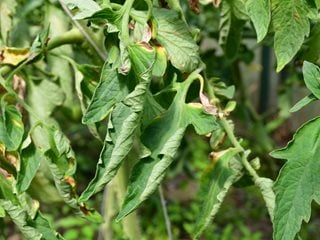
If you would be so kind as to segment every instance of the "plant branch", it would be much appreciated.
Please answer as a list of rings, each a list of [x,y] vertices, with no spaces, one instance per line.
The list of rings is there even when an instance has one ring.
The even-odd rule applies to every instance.
[[[123,41],[127,44],[129,44],[130,37],[129,32],[129,27],[130,13],[132,6],[134,2],[134,0],[127,0],[123,6],[121,10],[123,10],[122,22],[121,29],[121,37]]]
[[[61,6],[64,11],[69,17],[73,23],[79,30],[87,40],[103,61],[106,61],[107,57],[103,52],[98,46],[93,39],[85,30],[78,21],[74,19],[72,14],[65,4],[61,1],[63,0],[58,0]]]
[[[159,192],[161,205],[165,221],[168,236],[168,240],[173,240],[173,237],[171,229],[171,224],[170,219],[168,214],[166,205],[166,201],[164,197],[162,186],[160,185],[158,188]]]
[[[220,123],[224,129],[229,139],[234,146],[242,152],[241,155],[241,161],[243,165],[251,176],[252,176],[254,181],[256,181],[259,177],[259,176],[256,171],[251,165],[249,162],[245,153],[245,150],[241,145],[235,136],[232,128],[228,121],[223,117],[220,119]]]
[[[66,44],[70,44],[81,43],[85,40],[83,35],[78,28],[74,28],[69,31],[68,31],[61,35],[54,38],[52,38],[52,40],[48,42],[47,50],[51,50],[55,48],[59,47]]]

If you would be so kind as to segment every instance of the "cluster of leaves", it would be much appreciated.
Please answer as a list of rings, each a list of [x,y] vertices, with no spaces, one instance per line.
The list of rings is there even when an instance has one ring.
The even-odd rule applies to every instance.
[[[205,77],[209,70],[201,59],[197,42],[198,32],[188,25],[183,8],[179,1],[126,0],[121,3],[108,1],[78,0],[63,0],[45,4],[47,8],[43,17],[44,23],[59,21],[63,27],[43,27],[30,46],[15,39],[16,31],[24,27],[21,22],[31,11],[42,5],[45,1],[22,1],[13,5],[9,0],[0,1],[1,17],[0,84],[1,107],[0,120],[0,217],[9,216],[27,239],[64,239],[50,225],[39,210],[39,201],[63,201],[78,214],[92,221],[101,222],[101,216],[88,206],[88,200],[116,181],[121,184],[121,174],[130,174],[124,191],[117,195],[118,201],[123,203],[117,216],[107,216],[105,220],[124,220],[158,189],[177,153],[186,131],[190,126],[198,135],[211,136],[210,143],[213,150],[209,164],[203,175],[198,196],[202,206],[192,232],[194,239],[199,238],[218,211],[232,185],[249,175],[264,198],[274,229],[274,240],[293,240],[299,231],[303,220],[308,221],[310,217],[310,204],[313,199],[319,202],[317,171],[317,156],[319,141],[319,118],[313,119],[300,128],[286,148],[272,153],[272,157],[288,159],[273,187],[273,180],[258,176],[259,159],[251,157],[250,150],[244,148],[235,136],[233,123],[226,118],[235,108],[233,98],[234,88]],[[209,11],[217,13],[219,24],[218,40],[228,62],[236,62],[240,56],[242,34],[253,24],[258,42],[273,40],[277,63],[277,71],[281,71],[301,50],[302,60],[310,60],[304,63],[303,72],[305,83],[312,93],[296,105],[291,111],[296,111],[307,104],[320,98],[320,70],[313,62],[318,61],[320,48],[316,47],[319,34],[319,0],[235,0],[213,1],[204,0],[200,4],[207,5],[213,3]],[[95,170],[95,175],[86,188],[78,194],[75,177],[78,160],[69,140],[59,122],[62,118],[59,113],[76,122],[81,121],[103,145]],[[67,46],[56,48],[69,43],[77,44],[78,52]],[[191,1],[192,10],[199,11],[198,1]],[[45,179],[48,186],[39,186],[37,179]],[[67,15],[71,15],[74,27],[69,31],[69,20]]]

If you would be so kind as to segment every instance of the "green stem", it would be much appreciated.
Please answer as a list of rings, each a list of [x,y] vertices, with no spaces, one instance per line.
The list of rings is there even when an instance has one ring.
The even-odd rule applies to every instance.
[[[166,204],[166,202],[163,191],[161,184],[158,188],[160,197],[161,205],[163,212],[164,217],[167,231],[168,236],[168,240],[173,240],[173,236],[171,228],[171,224],[167,209]]]
[[[79,30],[75,28],[70,30],[59,36],[52,38],[49,42],[46,50],[52,50],[61,46],[68,44],[77,44],[84,42],[85,39],[82,34]],[[12,66],[7,65],[0,68],[0,75],[4,76],[5,75],[7,74],[13,69],[13,72],[11,72],[9,77],[8,78],[12,77],[13,75],[28,63],[30,62],[26,61],[15,68],[14,70]]]
[[[221,125],[224,129],[229,139],[234,146],[242,152],[241,155],[241,161],[243,165],[248,172],[252,177],[255,182],[259,177],[259,176],[256,171],[251,165],[248,160],[244,151],[246,150],[241,146],[241,145],[235,136],[232,128],[228,121],[223,116],[220,120],[220,123]]]
[[[123,228],[126,235],[130,240],[140,240],[141,236],[139,224],[139,220],[136,212],[133,212],[122,220]],[[121,203],[124,201],[127,188],[127,184],[129,172],[128,172],[130,167],[126,161],[119,169],[117,174],[115,178],[116,189],[118,193],[118,202]]]
[[[101,228],[99,232],[98,240],[113,240],[112,222],[116,214],[117,205],[117,201],[116,196],[117,187],[114,181],[112,181],[105,187],[104,191],[103,198],[102,212],[104,216],[104,221],[105,221]]]
[[[82,33],[76,28],[75,28],[68,31],[61,35],[56,37],[49,41],[47,48],[47,50],[51,50],[55,48],[59,47],[66,44],[78,44],[84,42],[85,39]]]
[[[68,8],[63,2],[62,0],[58,0],[63,10],[69,17],[73,23],[79,30],[87,40],[98,55],[104,61],[106,61],[107,57],[102,49],[100,49],[98,45],[91,35],[86,31],[78,21],[74,19],[72,14]]]
[[[130,13],[132,6],[135,0],[126,0],[125,3],[122,8],[121,11],[123,11],[122,21],[121,30],[121,37],[122,39],[125,43],[127,46],[130,42],[129,27]]]
[[[0,75],[3,76],[9,73],[12,69],[12,67],[8,65],[6,65],[0,68]]]

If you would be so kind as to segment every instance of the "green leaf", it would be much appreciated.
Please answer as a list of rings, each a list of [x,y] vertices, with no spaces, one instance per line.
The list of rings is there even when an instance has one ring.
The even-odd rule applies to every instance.
[[[18,201],[16,196],[13,192],[12,189],[12,185],[1,173],[0,178],[0,199],[4,199],[9,200],[14,203],[18,203]]]
[[[220,18],[220,23],[219,30],[220,28],[219,39],[219,43],[222,47],[225,53],[226,57],[232,60],[236,58],[238,54],[238,50],[241,42],[241,35],[242,29],[245,23],[242,19],[243,17],[245,20],[244,13],[240,14],[240,18],[236,17],[236,13],[239,15],[237,10],[238,6],[234,4],[239,1],[233,1],[229,0],[222,3],[222,8]]]
[[[31,240],[36,239],[57,240],[63,239],[57,232],[52,229],[48,222],[41,214],[38,210],[38,205],[37,201],[30,201],[32,200],[29,196],[24,194],[20,195],[17,195],[13,193],[12,183],[11,183],[0,174],[0,208],[4,209],[7,214],[13,221],[17,226],[23,234],[25,238]]]
[[[177,83],[176,87],[177,93],[171,105],[168,110],[153,120],[149,126],[144,131],[141,137],[142,144],[151,151],[151,156],[141,159],[134,167],[132,171],[126,196],[121,210],[117,218],[118,221],[134,210],[155,191],[163,178],[167,169],[172,162],[177,150],[179,146],[185,130],[188,125],[192,124],[199,133],[206,134],[217,127],[214,116],[204,113],[203,109],[193,107],[185,103],[186,94],[190,85],[194,79],[194,75],[192,75],[182,83]]]
[[[310,37],[306,40],[305,45],[306,45],[306,49],[303,49],[303,52],[302,59],[306,60],[310,62],[317,62],[320,56],[320,47],[318,43],[320,42],[320,26],[319,24],[315,24],[312,28],[311,30]]]
[[[68,8],[73,9],[77,8],[77,11],[74,17],[72,18],[79,19],[83,19],[89,17],[101,9],[100,7],[95,1],[91,0],[62,0],[63,3],[67,5]]]
[[[4,145],[7,151],[14,151],[18,149],[21,143],[23,137],[24,131],[24,125],[23,125],[21,113],[17,110],[15,106],[9,105],[3,102],[1,105],[0,126],[0,144]]]
[[[109,128],[102,151],[99,158],[94,179],[91,181],[89,185],[80,196],[79,201],[82,202],[86,201],[94,194],[102,190],[107,183],[111,181],[116,174],[118,169],[123,161],[129,153],[132,147],[136,130],[139,127],[140,115],[144,105],[145,95],[147,85],[143,84],[139,84],[136,88],[124,101],[135,103],[134,105],[127,105],[120,102],[112,112],[108,128]]]
[[[130,45],[128,47],[128,51],[129,57],[132,63],[132,67],[137,78],[148,81],[150,77],[150,73],[152,68],[155,61],[155,55],[156,57],[155,49],[145,42],[141,42],[136,44]]]
[[[312,94],[309,94],[309,95],[305,97],[295,104],[290,110],[291,113],[297,112],[298,111],[304,107],[312,102],[316,101],[317,100],[319,99]]]
[[[44,155],[49,164],[50,170],[52,174],[56,187],[60,195],[67,204],[75,209],[79,208],[77,201],[77,197],[75,191],[75,181],[73,177],[76,170],[76,163],[74,154],[71,148],[69,140],[66,137],[60,130],[52,128],[47,128],[48,135],[51,148],[44,153]]]
[[[40,154],[36,149],[35,145],[31,142],[30,143],[26,148],[25,148],[21,151],[20,158],[20,169],[17,174],[17,182],[16,186],[19,193],[23,192],[27,190],[36,174],[36,173],[40,166],[41,155]]]
[[[249,15],[254,25],[255,29],[257,33],[257,41],[259,42],[264,39],[264,38],[268,32],[269,25],[271,20],[270,1],[271,0],[248,0],[246,3],[246,7]]]
[[[152,29],[152,37],[156,39],[158,43],[162,45],[166,50],[168,58],[171,61],[172,65],[181,71],[190,73],[197,68],[200,62],[199,53],[198,54],[199,47],[193,39],[188,27],[183,20],[181,20],[178,13],[172,10],[153,8]]]
[[[119,32],[121,28],[121,23],[123,15],[123,11],[119,10],[119,11],[112,10],[112,9],[108,7],[96,12],[91,16],[89,17],[88,15],[87,19],[91,21],[103,21],[107,23],[107,31],[110,33],[115,32]]]
[[[202,178],[200,193],[198,194],[202,199],[201,209],[197,217],[197,221],[195,225],[194,234],[194,238],[197,239],[208,225],[217,213],[226,195],[232,184],[239,180],[242,175],[242,166],[239,160],[233,157],[239,152],[236,148],[231,148],[224,151],[220,157],[214,160],[209,169],[206,170],[205,174]]]
[[[0,218],[4,218],[6,216],[5,209],[4,208],[0,206]]]
[[[292,240],[301,228],[302,220],[309,221],[311,212],[311,203],[314,199],[319,205],[320,201],[320,177],[319,173],[320,169],[320,163],[319,159],[320,153],[320,118],[316,118],[304,124],[300,129],[298,129],[293,138],[285,148],[272,152],[271,156],[275,158],[284,159],[288,160],[280,171],[280,174],[275,184],[274,188],[276,196],[276,204],[273,223],[274,229],[274,240]]]
[[[311,9],[310,3],[305,0],[273,0],[272,3],[272,23],[275,33],[274,40],[274,44],[275,52],[277,60],[277,72],[281,71],[287,63],[289,63],[296,54],[301,47],[304,41],[305,37],[309,35],[310,29],[310,23],[308,18],[308,14]]]
[[[36,216],[30,224],[32,226],[38,230],[42,235],[42,237],[46,240],[63,240],[64,238],[59,234],[55,231],[49,223],[47,219],[39,212],[38,212]]]
[[[31,46],[30,51],[30,55],[28,59],[30,61],[34,59],[40,55],[41,54],[45,52],[45,47],[46,49],[49,38],[49,34],[50,30],[49,26],[47,26],[37,35]]]
[[[305,83],[307,87],[313,94],[313,95],[319,99],[320,99],[320,68],[316,65],[312,63],[305,61],[304,60],[303,69],[303,74]]]
[[[153,67],[152,74],[153,76],[158,77],[163,77],[167,68],[167,55],[165,49],[162,47],[158,46],[157,48],[156,46],[156,60]]]
[[[121,75],[117,73],[116,69],[114,69],[105,64],[105,65],[102,71],[100,81],[96,89],[89,105],[83,117],[83,123],[88,124],[97,122],[102,120],[109,114],[111,110],[114,105],[122,100],[129,93],[128,84],[129,79],[128,79]]]
[[[139,114],[133,111],[127,106],[122,103],[119,103],[112,113],[109,125],[109,133],[107,134],[103,148],[99,158],[94,179],[90,183],[88,187],[82,193],[79,199],[80,203],[86,201],[94,194],[102,190],[107,183],[116,175],[117,171],[120,166],[122,162],[130,151],[133,145],[133,139],[135,131],[139,122]]]
[[[160,114],[166,110],[154,99],[154,98],[151,92],[149,91],[147,91],[144,105],[144,109],[142,118],[143,126],[144,127],[150,124],[153,119]]]
[[[267,178],[260,177],[256,179],[255,180],[255,185],[259,187],[264,200],[266,204],[271,221],[272,221],[274,217],[275,199],[275,194],[273,190],[273,187],[274,183],[271,179]]]

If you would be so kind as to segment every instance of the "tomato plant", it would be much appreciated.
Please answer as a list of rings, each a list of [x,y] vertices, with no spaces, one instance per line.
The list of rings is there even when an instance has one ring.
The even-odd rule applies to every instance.
[[[233,186],[253,185],[262,196],[273,227],[273,239],[278,240],[292,240],[299,236],[302,221],[310,221],[312,200],[319,202],[319,170],[320,118],[316,117],[301,126],[286,147],[278,150],[272,135],[284,126],[291,114],[320,98],[319,39],[319,14],[320,2],[316,0],[219,0],[162,1],[140,0],[115,1],[103,0],[17,0],[0,0],[1,47],[0,52],[0,91],[1,103],[0,126],[0,215],[3,225],[12,221],[26,239],[73,239],[74,232],[58,233],[50,218],[50,207],[64,203],[66,219],[56,225],[84,226],[88,221],[95,224],[93,228],[83,228],[82,238],[94,238],[94,233],[101,225],[99,239],[114,239],[125,236],[131,240],[151,237],[140,229],[139,219],[143,214],[136,211],[156,194],[159,198],[169,239],[183,237],[173,232],[166,202],[166,175],[173,172],[174,165],[181,164],[190,168],[198,188],[194,198],[195,214],[191,216],[192,224],[185,227],[190,238],[205,238],[204,231],[212,222]],[[248,84],[243,80],[242,64],[253,65],[255,49],[263,49],[259,106],[255,106],[247,91]],[[271,50],[275,53],[277,72],[282,76],[284,91],[279,91],[279,109],[270,110],[267,105],[270,98]],[[290,97],[293,84],[303,78],[310,94],[293,106]],[[274,161],[270,157],[287,160],[274,183],[272,170],[265,160],[260,171],[260,159]],[[186,162],[188,154],[196,158],[189,166]],[[247,136],[237,129],[247,125]],[[2,237],[6,238],[11,230],[7,228]],[[231,235],[227,227],[223,239]],[[204,150],[192,146],[200,143]]]

